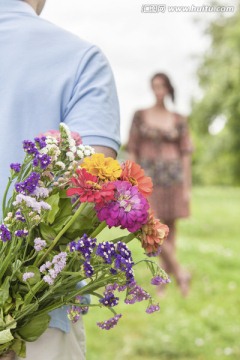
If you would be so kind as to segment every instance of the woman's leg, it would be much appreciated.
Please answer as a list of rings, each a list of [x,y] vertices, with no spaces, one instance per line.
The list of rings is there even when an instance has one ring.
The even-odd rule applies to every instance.
[[[168,273],[174,276],[179,286],[183,296],[187,295],[189,290],[190,274],[184,270],[182,268],[176,257],[176,224],[175,220],[166,220],[162,222],[169,227],[169,234],[162,247],[161,256],[160,254],[163,269]]]

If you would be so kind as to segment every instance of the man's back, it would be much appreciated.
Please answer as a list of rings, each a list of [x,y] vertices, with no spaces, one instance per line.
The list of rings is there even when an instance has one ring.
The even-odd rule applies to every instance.
[[[57,129],[60,121],[66,122],[72,131],[78,131],[83,138],[83,142],[93,145],[101,145],[109,147],[117,151],[119,146],[119,109],[115,85],[110,67],[105,57],[97,47],[88,43],[48,22],[38,17],[32,8],[27,4],[19,0],[0,0],[0,47],[1,51],[0,60],[0,122],[1,126],[0,137],[0,201],[7,180],[9,163],[21,161],[23,155],[20,151],[21,143],[26,138],[31,139],[38,134],[50,129]]]

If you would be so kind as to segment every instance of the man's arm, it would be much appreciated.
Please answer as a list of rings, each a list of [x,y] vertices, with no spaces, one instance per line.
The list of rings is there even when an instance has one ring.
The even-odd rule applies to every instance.
[[[78,132],[82,138],[83,144],[95,147],[97,152],[101,152],[108,156],[115,158],[120,146],[120,118],[118,97],[113,74],[111,68],[107,59],[100,49],[93,45],[85,53],[80,62],[76,76],[76,81],[72,96],[65,110],[63,121],[69,126],[70,130]]]
[[[108,147],[100,146],[93,146],[95,145],[91,146],[95,149],[96,153],[102,153],[106,156],[104,157],[111,157],[115,159],[117,155],[116,151],[115,151],[112,149]]]

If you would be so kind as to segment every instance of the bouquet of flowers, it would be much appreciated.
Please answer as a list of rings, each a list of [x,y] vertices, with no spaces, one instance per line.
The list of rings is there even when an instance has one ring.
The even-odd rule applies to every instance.
[[[106,157],[102,154],[95,154],[93,148],[81,144],[80,137],[71,133],[65,124],[60,124],[60,132],[50,132],[45,136],[40,136],[31,141],[27,140],[23,141],[23,148],[26,154],[22,164],[14,163],[10,165],[11,171],[2,206],[3,221],[0,228],[0,358],[9,352],[13,352],[25,358],[26,342],[34,341],[47,329],[50,319],[49,312],[65,305],[69,305],[68,314],[70,321],[76,322],[82,313],[86,312],[89,306],[107,307],[113,314],[112,318],[96,324],[101,328],[107,330],[115,326],[121,317],[113,308],[119,303],[118,292],[125,292],[124,301],[129,304],[144,300],[148,300],[147,314],[159,310],[159,306],[146,291],[137,284],[134,277],[134,268],[135,264],[127,243],[134,239],[142,246],[148,256],[143,258],[151,274],[151,284],[156,285],[169,282],[167,274],[154,262],[148,257],[159,254],[162,244],[168,233],[168,228],[152,215],[147,198],[152,190],[152,181],[136,163],[128,161],[121,164],[116,160]],[[120,238],[110,239],[107,230],[112,227],[128,230]],[[87,306],[83,299],[85,294],[92,294],[97,301]],[[104,231],[105,241],[99,241],[99,234]],[[81,280],[85,280],[85,286],[77,286]]]

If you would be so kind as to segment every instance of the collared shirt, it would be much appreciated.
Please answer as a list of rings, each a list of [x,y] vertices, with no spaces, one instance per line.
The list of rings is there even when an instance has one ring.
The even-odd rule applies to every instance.
[[[39,17],[30,5],[20,0],[0,0],[0,143],[0,200],[1,202],[9,173],[9,164],[13,162],[21,162],[25,154],[21,148],[22,141],[26,139],[32,140],[36,135],[51,129],[58,129],[60,121],[65,122],[71,130],[80,133],[84,144],[106,146],[118,151],[120,143],[119,124],[119,104],[112,70],[105,56],[97,46],[91,44]],[[69,330],[66,313],[60,309],[55,312],[56,316],[52,316],[51,326],[55,325],[65,331]]]

